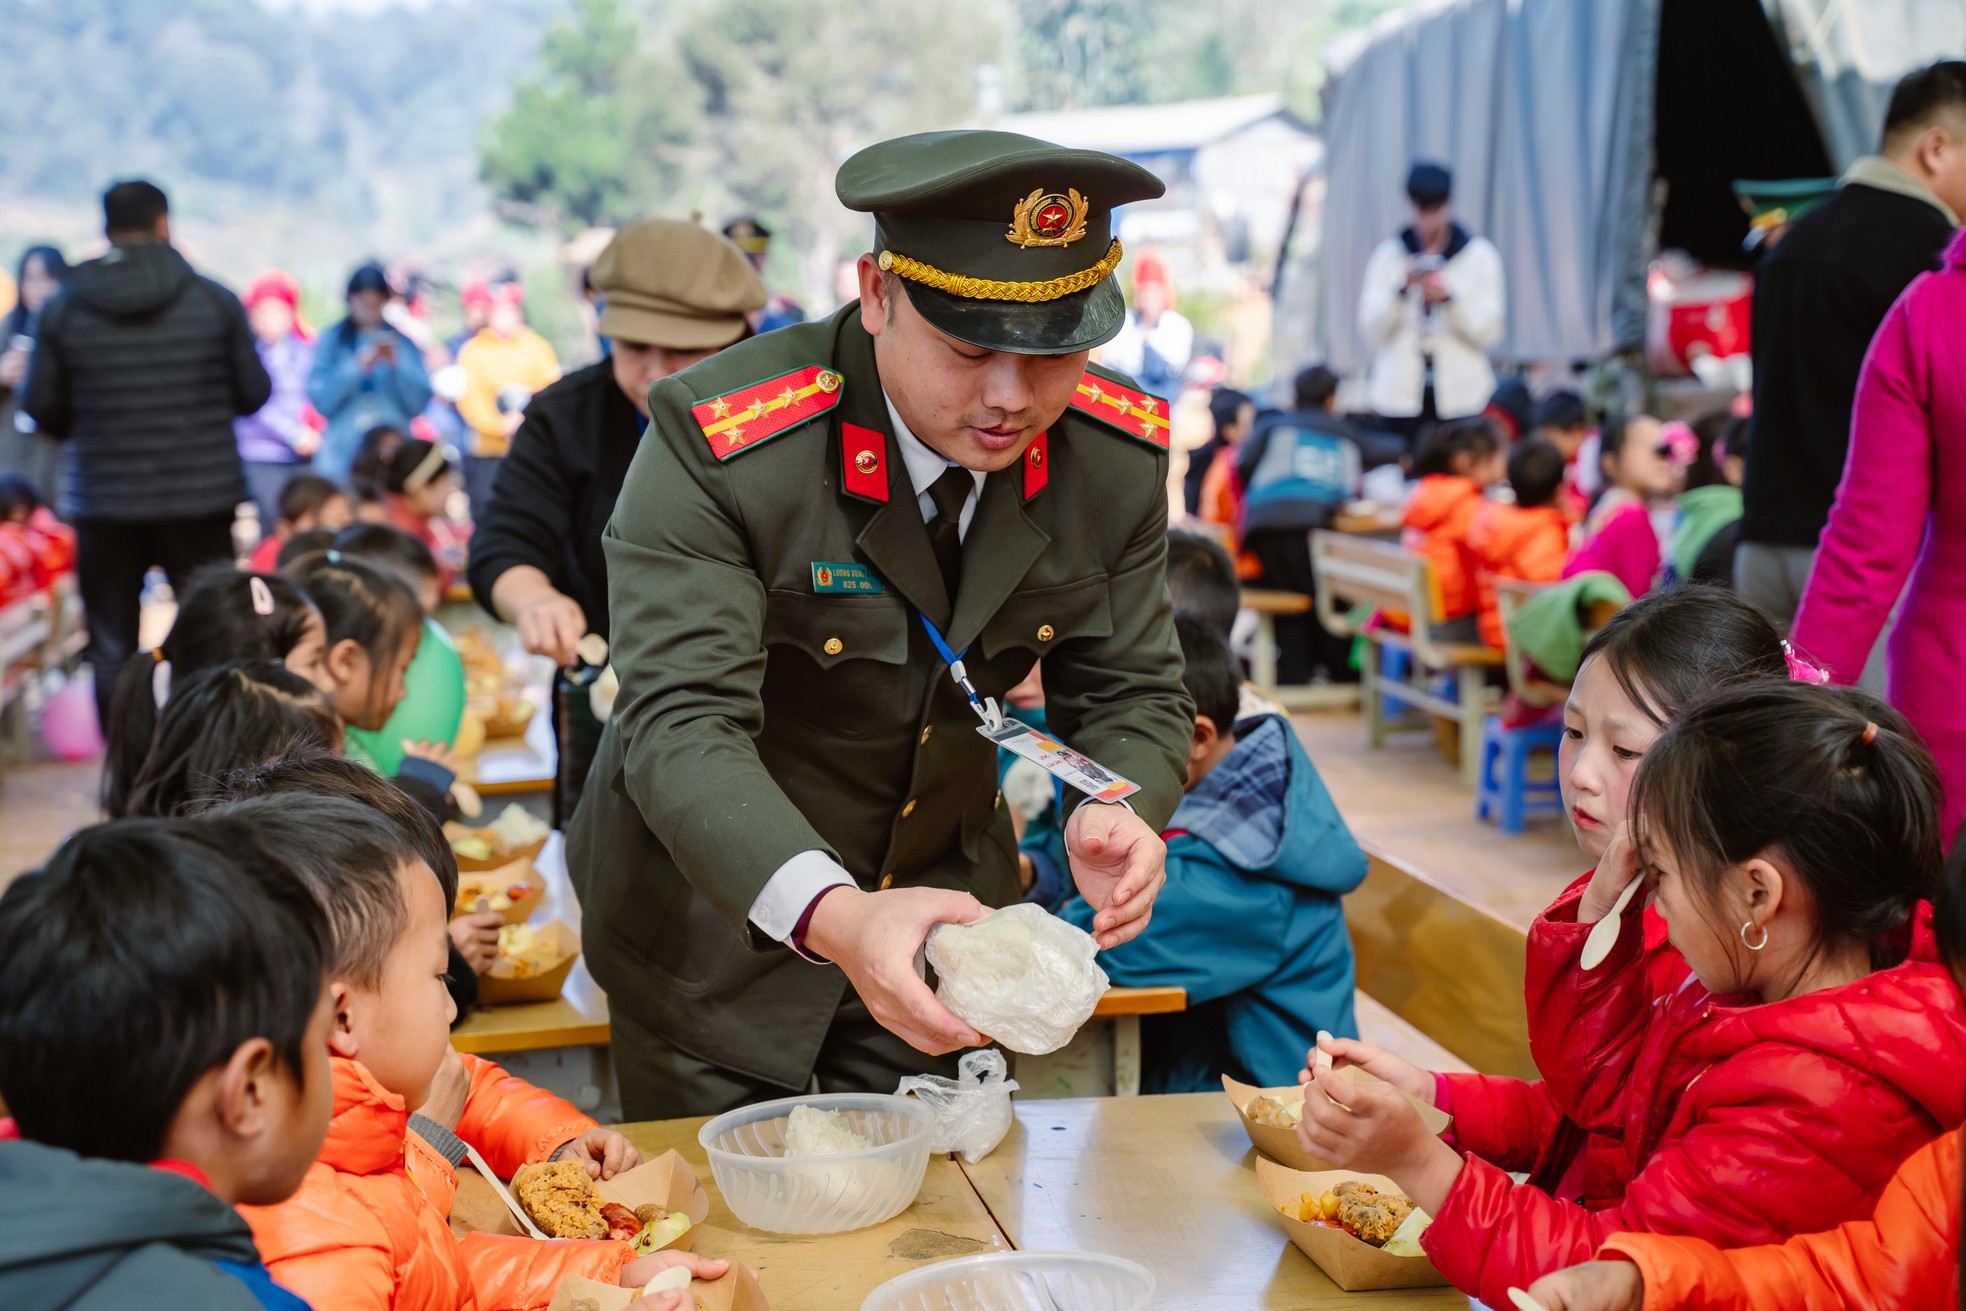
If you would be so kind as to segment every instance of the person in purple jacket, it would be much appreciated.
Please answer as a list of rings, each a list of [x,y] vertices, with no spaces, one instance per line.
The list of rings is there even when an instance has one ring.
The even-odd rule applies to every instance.
[[[270,532],[279,518],[279,497],[288,479],[305,470],[319,439],[318,429],[309,422],[309,404],[306,386],[314,355],[312,335],[298,317],[300,286],[291,274],[274,268],[256,278],[242,299],[255,338],[259,357],[273,384],[270,398],[262,408],[233,422],[251,496],[257,507],[262,531]]]

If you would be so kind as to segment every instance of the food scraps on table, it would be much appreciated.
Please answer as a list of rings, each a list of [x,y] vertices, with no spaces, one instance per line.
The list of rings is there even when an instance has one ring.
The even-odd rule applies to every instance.
[[[474,885],[461,881],[456,911],[461,914],[488,910],[498,912],[506,911],[532,894],[535,885],[522,881],[513,883],[500,891],[486,891],[484,885]]]

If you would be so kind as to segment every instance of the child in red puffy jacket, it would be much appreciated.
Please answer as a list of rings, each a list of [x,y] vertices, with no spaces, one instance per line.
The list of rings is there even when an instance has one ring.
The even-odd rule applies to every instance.
[[[1310,1097],[1300,1133],[1308,1149],[1340,1166],[1385,1172],[1434,1217],[1420,1242],[1454,1285],[1495,1306],[1545,1273],[1586,1259],[1613,1232],[1693,1234],[1727,1246],[1770,1242],[1870,1214],[1900,1161],[1966,1116],[1966,1007],[1936,948],[1928,894],[1939,885],[1938,779],[1929,754],[1897,713],[1863,694],[1777,680],[1740,683],[1690,708],[1648,747],[1632,789],[1630,822],[1612,842],[1592,879],[1540,916],[1529,941],[1530,1040],[1555,1098],[1584,1129],[1619,1139],[1631,1179],[1618,1203],[1592,1210],[1513,1182],[1499,1166],[1445,1146],[1392,1089],[1349,1088],[1318,1072],[1319,1088],[1349,1102]],[[1642,898],[1629,903],[1610,954],[1592,971],[1581,967],[1587,935],[1635,878],[1652,891],[1679,966],[1647,949]]]

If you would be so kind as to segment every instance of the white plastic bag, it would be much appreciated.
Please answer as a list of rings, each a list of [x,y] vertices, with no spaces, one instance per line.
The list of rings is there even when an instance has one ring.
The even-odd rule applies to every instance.
[[[932,1075],[904,1077],[897,1089],[897,1095],[914,1095],[933,1109],[937,1120],[931,1138],[931,1151],[936,1154],[959,1152],[967,1163],[975,1164],[996,1148],[1009,1131],[1013,1117],[1010,1093],[1020,1087],[1015,1080],[1007,1080],[1007,1065],[1002,1053],[992,1048],[969,1052],[960,1059],[958,1080]]]
[[[1092,1013],[1110,983],[1094,960],[1098,947],[1090,935],[1033,904],[1021,904],[995,911],[967,925],[942,924],[927,939],[926,958],[938,973],[937,999],[959,1018],[1013,1051],[1034,1055],[1047,1054],[1065,1045]]]

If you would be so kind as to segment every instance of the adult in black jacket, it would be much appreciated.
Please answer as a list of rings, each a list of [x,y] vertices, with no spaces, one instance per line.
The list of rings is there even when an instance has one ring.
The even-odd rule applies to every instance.
[[[1934,268],[1966,206],[1966,62],[1946,61],[1908,75],[1895,89],[1887,113],[1880,154],[1855,161],[1834,193],[1794,222],[1757,268],[1752,315],[1754,406],[1743,491],[1744,509],[1733,580],[1741,596],[1785,628],[1794,618],[1844,466],[1857,379],[1871,339],[1890,306],[1916,274]]]
[[[607,358],[562,378],[532,397],[471,537],[468,577],[477,601],[495,616],[516,625],[525,648],[564,667],[575,664],[575,646],[588,632],[608,636],[606,565],[600,542],[645,425],[649,387],[749,334],[745,314],[766,304],[766,290],[745,255],[732,242],[689,223],[657,219],[633,223],[617,233],[589,273],[602,305],[598,330],[612,345]],[[553,699],[559,759],[554,808],[557,825],[570,819],[601,731],[584,692],[561,675]]]
[[[146,181],[112,185],[103,198],[110,253],[75,267],[62,293],[45,306],[21,404],[42,433],[67,443],[58,511],[78,529],[78,585],[85,606],[98,705],[105,717],[117,674],[136,648],[141,590],[149,567],[161,565],[177,588],[203,563],[231,558],[233,511],[247,495],[232,419],[263,407],[272,387],[238,298],[219,283],[200,276],[171,245],[165,193]]]

